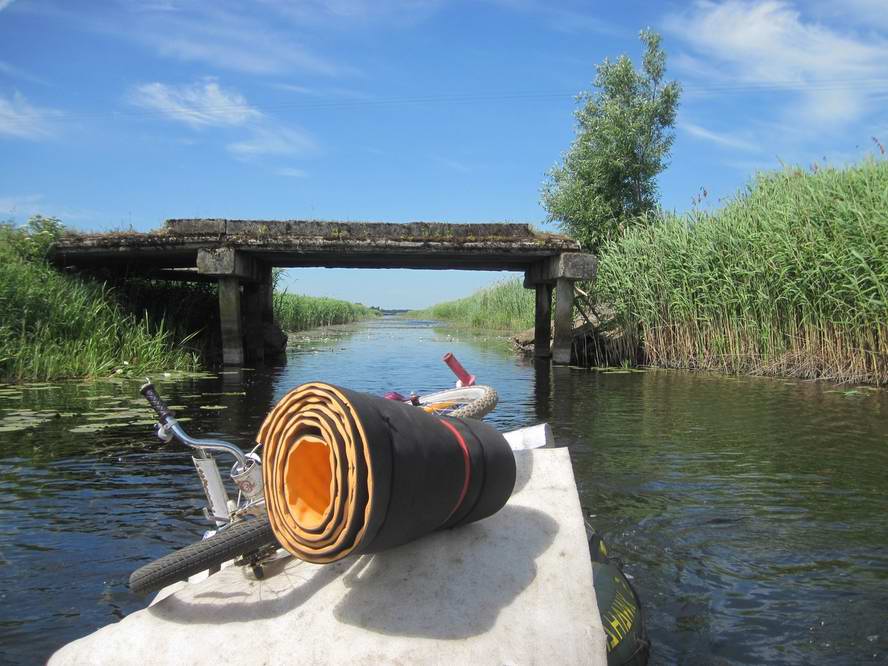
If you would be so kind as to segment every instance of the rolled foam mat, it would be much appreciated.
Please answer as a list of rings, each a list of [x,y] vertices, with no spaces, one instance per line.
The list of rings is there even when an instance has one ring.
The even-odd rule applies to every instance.
[[[514,487],[516,470],[513,454],[506,440],[496,429],[478,420],[435,416],[411,405],[314,381],[291,390],[268,414],[256,439],[264,446],[263,473],[268,518],[279,543],[296,556],[313,563],[330,563],[352,554],[369,553],[400,545],[436,530],[465,524],[490,516],[504,506]]]

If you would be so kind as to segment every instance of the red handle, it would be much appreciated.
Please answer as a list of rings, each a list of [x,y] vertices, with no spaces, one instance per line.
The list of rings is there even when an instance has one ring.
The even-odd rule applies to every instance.
[[[469,374],[452,353],[448,352],[443,356],[443,360],[457,377],[463,386],[471,386],[475,384],[476,378],[474,375]]]

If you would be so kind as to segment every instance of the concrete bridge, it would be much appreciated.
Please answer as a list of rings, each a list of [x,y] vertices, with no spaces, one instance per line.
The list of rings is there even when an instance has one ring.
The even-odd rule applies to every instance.
[[[537,232],[525,224],[376,223],[304,221],[261,221],[204,219],[169,219],[161,230],[144,233],[126,232],[66,235],[54,245],[51,258],[58,265],[88,269],[100,268],[126,275],[175,280],[216,280],[218,288],[224,364],[233,365],[263,359],[262,325],[272,319],[272,267],[328,267],[499,270],[524,271],[525,287],[536,289],[535,352],[538,357],[552,357],[556,363],[570,363],[574,281],[593,279],[596,268],[595,256],[582,253],[577,242],[564,236]],[[550,350],[553,288],[556,292],[554,340]]]

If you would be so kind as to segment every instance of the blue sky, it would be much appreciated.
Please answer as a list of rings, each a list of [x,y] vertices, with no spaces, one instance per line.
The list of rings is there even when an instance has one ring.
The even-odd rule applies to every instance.
[[[544,0],[343,0],[194,2],[187,0],[0,0],[0,218],[23,222],[34,213],[60,217],[67,225],[89,230],[119,228],[152,229],[169,217],[296,218],[453,222],[522,221],[544,226],[545,213],[539,204],[539,184],[573,138],[574,94],[590,87],[596,62],[625,53],[639,59],[638,31],[647,25],[663,33],[669,75],[684,85],[671,164],[659,180],[664,207],[685,211],[704,187],[711,207],[743,186],[756,170],[816,161],[842,164],[878,150],[871,136],[888,145],[888,14],[884,0],[639,2],[548,2]],[[289,271],[289,289],[392,307],[415,307],[462,295],[504,276],[469,272],[310,270]]]

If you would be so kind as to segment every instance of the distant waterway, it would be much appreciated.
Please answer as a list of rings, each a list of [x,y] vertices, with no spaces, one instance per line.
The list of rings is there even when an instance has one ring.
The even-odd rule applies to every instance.
[[[538,364],[513,356],[502,338],[439,328],[432,322],[388,318],[307,334],[296,334],[286,367],[213,373],[186,379],[152,377],[193,434],[226,436],[247,448],[267,411],[288,389],[315,378],[375,393],[437,390],[453,383],[440,357],[450,350],[482,381],[497,387],[502,402],[488,419],[504,430],[548,420],[553,426],[557,443],[570,449],[581,499],[591,523],[603,534],[612,554],[621,558],[643,600],[654,647],[653,663],[854,664],[888,661],[888,395],[885,391],[814,383],[661,371],[598,372]],[[0,663],[42,662],[59,646],[145,606],[147,600],[128,593],[126,582],[132,569],[197,539],[205,528],[201,494],[187,451],[155,440],[134,379],[109,382],[74,382],[0,387]]]

